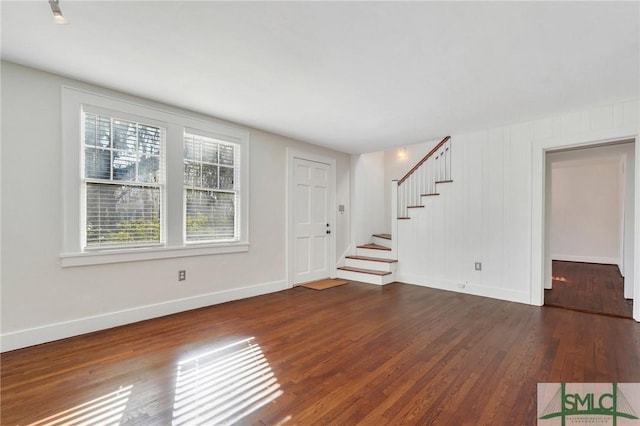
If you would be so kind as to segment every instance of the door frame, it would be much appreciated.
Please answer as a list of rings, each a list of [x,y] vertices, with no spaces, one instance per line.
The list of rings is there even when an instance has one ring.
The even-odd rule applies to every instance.
[[[294,255],[295,236],[294,225],[294,197],[295,191],[294,160],[298,159],[325,164],[329,166],[329,187],[328,206],[329,210],[328,214],[330,226],[332,231],[328,238],[328,243],[329,251],[328,255],[329,267],[329,278],[335,278],[336,274],[336,221],[337,217],[335,205],[336,207],[336,159],[320,155],[305,151],[287,148],[286,153],[287,158],[286,165],[287,196],[286,202],[286,279],[289,289],[294,286],[295,277],[294,268],[295,262]]]
[[[640,322],[640,248],[640,184],[640,147],[638,143],[638,134],[636,128],[631,131],[621,129],[617,131],[609,129],[602,132],[592,132],[587,134],[546,139],[532,139],[532,206],[531,261],[530,302],[533,305],[542,306],[544,302],[544,290],[551,281],[551,261],[548,230],[548,211],[549,203],[547,198],[550,194],[549,182],[546,178],[546,153],[560,149],[573,148],[585,148],[625,140],[634,140],[635,148],[635,178],[634,203],[635,207],[634,216],[634,250],[633,271],[634,291],[633,314],[634,320]]]

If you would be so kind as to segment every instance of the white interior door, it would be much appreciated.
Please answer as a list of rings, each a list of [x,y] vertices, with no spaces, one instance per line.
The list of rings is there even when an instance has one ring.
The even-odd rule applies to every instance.
[[[293,205],[294,235],[293,242],[294,284],[298,284],[330,277],[330,243],[332,230],[329,221],[330,184],[331,184],[330,165],[298,158],[294,158],[294,180]]]

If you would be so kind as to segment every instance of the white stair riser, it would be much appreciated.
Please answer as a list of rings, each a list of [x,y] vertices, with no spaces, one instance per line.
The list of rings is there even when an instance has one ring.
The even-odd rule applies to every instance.
[[[379,262],[359,259],[351,259],[347,258],[345,261],[345,266],[358,268],[362,269],[377,270],[377,271],[394,272],[396,263]]]
[[[389,250],[366,249],[366,248],[356,248],[356,256],[373,257],[388,259],[393,259],[392,252]]]
[[[374,236],[372,242],[375,244],[386,247],[391,248],[391,245],[392,241],[388,239],[387,239]]]
[[[338,278],[352,281],[356,281],[379,285],[384,285],[393,282],[395,279],[395,274],[390,274],[383,276],[374,275],[363,273],[358,272],[341,270],[337,270],[337,276]]]

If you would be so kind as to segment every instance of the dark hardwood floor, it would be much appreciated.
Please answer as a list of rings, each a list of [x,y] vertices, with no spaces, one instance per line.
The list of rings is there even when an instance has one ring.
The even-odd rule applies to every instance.
[[[396,283],[384,286],[353,283],[323,291],[299,288],[169,316],[2,354],[1,391],[1,425],[81,423],[83,419],[93,424],[150,425],[242,424],[265,425],[299,424],[364,425],[403,424],[432,425],[536,425],[536,386],[538,382],[640,382],[640,326],[634,321],[567,310],[526,305]]]
[[[553,261],[552,266],[553,285],[551,290],[545,290],[545,305],[550,306],[576,310],[584,312],[596,313],[627,318],[633,318],[633,302],[624,298],[624,279],[620,274],[617,265],[611,265],[560,261]]]

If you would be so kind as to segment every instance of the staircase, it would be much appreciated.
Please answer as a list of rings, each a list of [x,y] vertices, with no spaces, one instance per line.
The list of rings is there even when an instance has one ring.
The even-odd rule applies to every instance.
[[[388,284],[395,280],[395,272],[397,260],[392,257],[391,234],[373,234],[371,243],[357,246],[355,255],[345,256],[345,266],[337,268],[337,277],[343,279],[363,282],[380,285]]]
[[[397,183],[396,193],[397,203],[397,218],[403,220],[410,219],[410,210],[418,208],[424,208],[423,197],[435,196],[439,195],[437,188],[438,184],[448,183],[453,182],[451,178],[451,139],[448,135],[440,141],[434,148],[401,179]]]
[[[397,234],[398,220],[407,220],[411,218],[410,213],[413,209],[425,208],[422,197],[429,197],[438,196],[438,185],[453,182],[451,178],[451,136],[446,136],[421,160],[401,179],[392,183],[392,217],[398,218],[392,222],[392,234],[373,234],[371,243],[357,246],[355,255],[345,256],[345,266],[337,267],[337,277],[343,279],[382,285],[395,281],[395,273],[397,266],[397,240],[394,246],[393,239]]]

